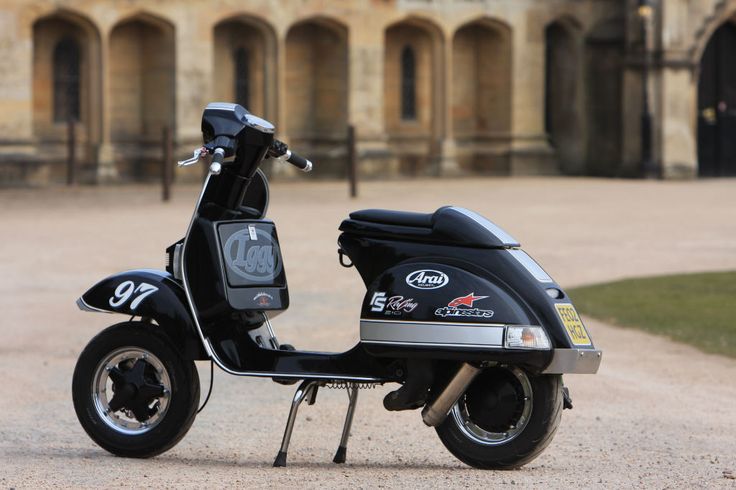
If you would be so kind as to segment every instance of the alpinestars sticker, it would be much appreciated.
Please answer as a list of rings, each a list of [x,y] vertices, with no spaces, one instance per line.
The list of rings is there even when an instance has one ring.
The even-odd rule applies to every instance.
[[[475,301],[485,299],[489,296],[475,296],[474,292],[465,296],[456,298],[449,302],[447,306],[436,309],[435,314],[436,316],[445,317],[455,317],[488,318],[493,317],[495,311],[491,310],[481,309],[473,307]]]

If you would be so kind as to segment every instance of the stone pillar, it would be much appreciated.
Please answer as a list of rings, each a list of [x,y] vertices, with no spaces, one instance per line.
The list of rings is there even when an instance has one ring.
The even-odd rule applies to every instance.
[[[276,138],[289,144],[289,137],[287,131],[287,121],[289,113],[289,109],[286,102],[286,95],[288,88],[286,82],[286,37],[288,32],[281,30],[276,33],[276,76],[271,89],[275,91],[277,103],[275,121],[272,121],[276,127]],[[296,176],[298,171],[292,165],[284,164],[273,164],[271,167],[271,176],[292,177]],[[319,165],[319,162],[314,162],[315,165]]]
[[[698,169],[697,156],[697,130],[695,121],[697,121],[697,81],[691,70],[684,67],[677,68],[667,67],[661,73],[661,130],[660,139],[662,174],[663,178],[693,178],[697,176]]]
[[[510,175],[550,175],[559,174],[559,169],[553,151],[548,142],[544,127],[545,59],[545,47],[544,24],[533,10],[520,13],[520,17],[513,23],[512,102],[512,120],[510,140]]]
[[[358,175],[382,177],[398,173],[398,161],[391,153],[388,147],[385,125],[384,80],[384,67],[385,41],[384,30],[375,27],[381,24],[363,19],[359,19],[349,26],[348,54],[349,60],[348,124],[353,124],[356,129],[356,141],[358,157]]]
[[[655,31],[655,48],[663,50],[661,67],[657,71],[657,79],[658,84],[653,92],[655,100],[655,140],[658,144],[655,153],[661,166],[662,178],[694,178],[698,176],[698,145],[697,136],[698,104],[698,66],[694,60],[690,50],[692,42],[687,34],[687,19],[700,17],[692,12],[693,5],[685,0],[674,0],[660,3]],[[714,13],[704,5],[698,5],[702,17],[710,16]],[[715,16],[714,22],[718,25],[721,19]]]
[[[32,67],[33,51],[33,33],[32,26],[19,21],[20,14],[2,11],[0,15],[0,69],[4,75],[0,79],[0,112],[3,116],[0,120],[0,154],[5,154],[0,161],[4,160],[14,164],[25,165],[27,160],[33,160],[37,149],[33,142],[33,71]],[[34,171],[30,180],[43,183],[45,176],[36,176]]]
[[[199,24],[198,17],[193,15],[182,16],[177,21],[175,45],[176,59],[175,72],[175,138],[179,146],[186,145],[187,152],[196,146],[201,144],[201,121],[202,113],[207,104],[214,101],[214,45],[212,29],[203,30]]]
[[[454,135],[453,116],[453,46],[452,36],[447,36],[444,48],[444,63],[440,63],[444,70],[443,77],[444,81],[443,88],[443,99],[441,107],[442,113],[440,116],[444,122],[444,131],[442,139],[441,149],[440,174],[443,176],[457,176],[463,173],[458,163],[457,159],[456,144]]]
[[[115,164],[114,151],[111,134],[111,123],[112,119],[110,99],[117,94],[111,93],[110,86],[110,66],[109,39],[111,31],[108,29],[100,33],[101,37],[100,44],[101,53],[100,60],[100,71],[101,97],[99,98],[101,118],[101,128],[100,141],[96,158],[97,162],[96,179],[98,183],[108,183],[117,179],[118,173]]]
[[[176,26],[174,37],[174,50],[176,59],[174,66],[174,113],[170,119],[173,124],[174,151],[173,160],[167,165],[176,165],[176,161],[191,157],[194,149],[202,145],[201,121],[203,111],[208,103],[215,101],[214,78],[214,35],[212,25],[202,21],[208,14],[204,8],[202,12],[179,12],[172,20]],[[185,181],[199,181],[204,171],[202,163],[185,168],[174,167],[177,179]]]

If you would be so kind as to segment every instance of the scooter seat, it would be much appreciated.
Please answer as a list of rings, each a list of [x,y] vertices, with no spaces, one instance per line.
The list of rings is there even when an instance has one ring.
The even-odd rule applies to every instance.
[[[427,228],[431,228],[433,223],[433,216],[437,213],[422,213],[377,209],[367,209],[354,212],[349,215],[351,219],[380,224],[416,227]]]
[[[421,213],[375,209],[355,211],[340,225],[340,230],[349,234],[395,240],[429,242],[444,244],[477,247],[501,248],[518,247],[519,243],[498,226],[478,214],[463,208],[451,206],[445,206],[432,213]]]

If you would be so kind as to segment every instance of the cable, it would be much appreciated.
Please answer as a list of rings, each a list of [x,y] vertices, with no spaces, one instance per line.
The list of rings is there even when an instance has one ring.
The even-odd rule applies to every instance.
[[[212,392],[214,377],[214,363],[212,359],[211,362],[211,369],[210,384],[208,392],[205,400],[201,407],[198,409],[197,414],[198,414],[204,409],[208,402],[210,398],[210,396]]]

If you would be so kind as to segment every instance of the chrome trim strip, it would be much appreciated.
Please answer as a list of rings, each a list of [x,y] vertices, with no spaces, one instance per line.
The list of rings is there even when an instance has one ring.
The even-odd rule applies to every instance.
[[[115,312],[98,308],[91,306],[84,301],[83,297],[79,297],[76,301],[78,308],[83,311],[94,312],[106,313],[111,314]]]
[[[276,377],[281,378],[310,379],[340,380],[370,382],[385,382],[386,380],[381,378],[339,375],[302,373],[303,374],[257,371],[237,371],[227,368],[220,360],[214,352],[214,350],[209,343],[209,339],[207,339],[207,349],[212,352],[212,358],[219,367],[229,374],[240,376],[247,376],[268,378],[272,378]]]
[[[449,343],[445,344],[437,343],[411,342],[381,341],[382,340],[361,340],[361,344],[387,345],[413,347],[411,346],[420,347],[432,347],[469,348],[483,349],[497,351],[503,351],[503,348],[499,346],[483,344],[469,344]]]
[[[181,263],[182,283],[187,300],[196,328],[206,352],[209,357],[215,360],[220,368],[226,369],[219,360],[213,356],[213,352],[207,340],[203,334],[188,286],[186,270],[184,258],[186,247],[191,229],[198,213],[198,209],[212,174],[208,173],[202,188],[202,190],[196,203],[195,209],[186,232],[180,259]]]
[[[501,325],[483,324],[440,323],[402,322],[390,322],[367,320],[360,320],[360,338],[362,342],[371,342],[378,341],[388,343],[420,343],[432,345],[442,344],[447,345],[467,345],[503,347],[505,326]]]
[[[584,349],[570,349],[561,348],[554,349],[552,360],[542,373],[547,374],[563,374],[567,373],[586,374],[594,374],[598,371],[602,358],[602,351],[598,350]]]
[[[451,209],[470,218],[500,240],[505,246],[516,247],[520,246],[519,240],[517,240],[500,227],[486,218],[468,209],[460,207],[452,206]]]
[[[506,251],[515,259],[537,280],[544,283],[554,283],[554,280],[542,268],[534,259],[521,249],[511,249]]]
[[[363,322],[386,323],[395,324],[403,324],[407,323],[424,325],[459,326],[488,327],[488,326],[503,327],[507,324],[499,323],[464,322],[450,322],[428,321],[412,320],[410,321],[400,320],[380,319],[366,318],[361,318],[360,321]]]
[[[254,115],[250,113],[246,113],[246,120],[249,125],[254,128],[261,132],[271,134],[275,133],[275,128],[272,123],[264,119]]]
[[[237,104],[225,102],[211,102],[206,106],[205,110],[209,109],[218,110],[234,110]]]
[[[260,218],[263,219],[265,218],[267,213],[270,202],[270,190],[268,180],[264,172],[259,168],[256,173],[260,173],[263,180],[265,184],[266,198],[266,203],[261,215]]]

